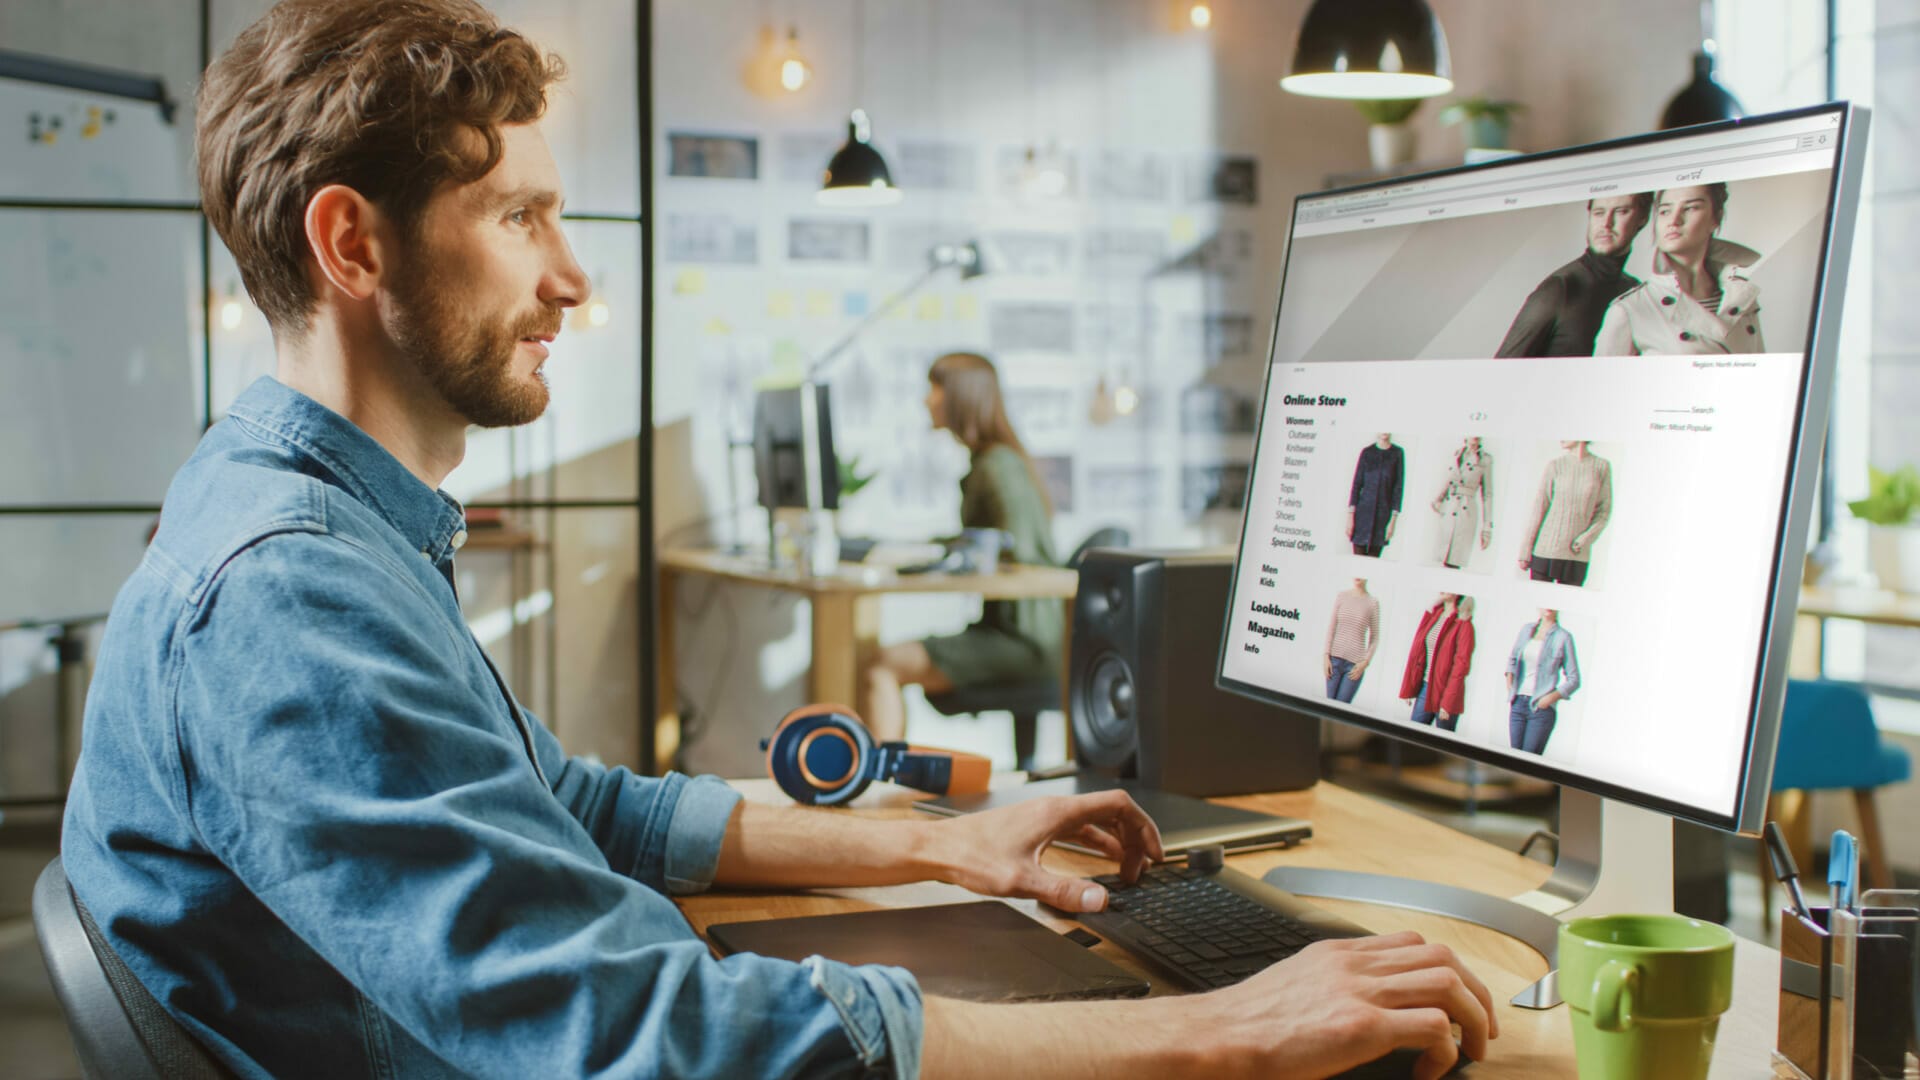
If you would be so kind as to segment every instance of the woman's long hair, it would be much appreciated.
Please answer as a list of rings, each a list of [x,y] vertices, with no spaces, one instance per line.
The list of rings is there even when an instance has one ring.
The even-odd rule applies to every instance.
[[[997,446],[1006,446],[1018,454],[1026,464],[1034,485],[1049,516],[1053,511],[1051,500],[1034,462],[1015,431],[1007,415],[996,369],[990,360],[976,353],[957,352],[939,356],[929,371],[929,381],[942,389],[944,404],[943,424],[964,445],[975,459]]]

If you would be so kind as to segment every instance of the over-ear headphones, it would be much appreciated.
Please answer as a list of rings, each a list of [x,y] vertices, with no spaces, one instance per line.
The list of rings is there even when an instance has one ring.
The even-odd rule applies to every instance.
[[[937,794],[968,794],[988,791],[991,772],[991,760],[981,755],[913,746],[903,741],[878,743],[855,713],[843,706],[820,704],[798,708],[782,719],[772,736],[759,744],[767,754],[768,773],[791,798],[808,805],[840,805],[855,799],[875,780],[885,780]]]

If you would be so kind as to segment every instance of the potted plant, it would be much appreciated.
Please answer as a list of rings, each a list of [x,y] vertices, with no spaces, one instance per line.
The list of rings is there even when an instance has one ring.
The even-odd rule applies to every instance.
[[[1415,156],[1414,130],[1406,123],[1420,105],[1422,99],[1359,100],[1354,103],[1369,123],[1369,143],[1370,161],[1374,170],[1383,172],[1413,160]]]
[[[1869,492],[1866,498],[1849,502],[1849,510],[1857,517],[1876,527],[1869,532],[1869,563],[1882,587],[1901,592],[1920,593],[1920,522],[1915,522],[1915,511],[1920,508],[1920,469],[1907,465],[1891,472],[1869,468]]]
[[[1508,149],[1512,120],[1525,107],[1518,102],[1493,100],[1483,97],[1471,97],[1449,104],[1440,115],[1441,122],[1448,125],[1464,125],[1466,144],[1469,149]]]

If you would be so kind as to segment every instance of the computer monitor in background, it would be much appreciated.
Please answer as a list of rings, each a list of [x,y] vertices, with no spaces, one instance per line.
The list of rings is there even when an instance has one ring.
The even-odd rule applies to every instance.
[[[1560,862],[1549,885],[1512,903],[1459,887],[1283,868],[1268,879],[1299,893],[1348,896],[1443,912],[1511,932],[1553,957],[1554,915],[1572,910],[1671,909],[1671,817],[1752,833],[1762,826],[1815,477],[1822,447],[1866,131],[1866,111],[1840,103],[1299,197],[1296,204],[1218,679],[1228,689],[1562,785]],[[1526,1004],[1552,1004],[1550,983]]]
[[[806,439],[802,435],[808,425],[803,410],[803,386],[759,390],[754,397],[753,442],[759,504],[770,511],[780,508],[808,508]],[[817,420],[818,502],[814,509],[837,509],[839,493],[839,469],[834,450],[829,393],[826,385],[809,383],[804,386],[812,392]]]

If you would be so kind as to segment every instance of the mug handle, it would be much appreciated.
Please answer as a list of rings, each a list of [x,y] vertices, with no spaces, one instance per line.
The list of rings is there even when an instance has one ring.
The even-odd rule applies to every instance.
[[[1640,972],[1638,967],[1622,960],[1614,959],[1606,962],[1594,976],[1592,1014],[1595,1027],[1601,1031],[1613,1033],[1625,1032],[1632,1024],[1632,1001],[1639,988]]]

